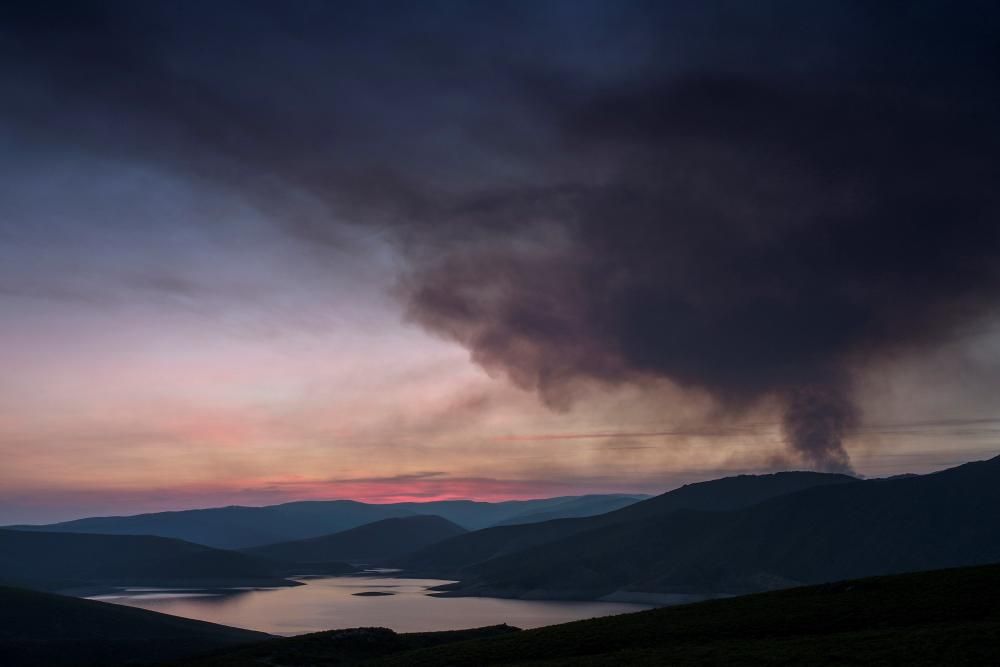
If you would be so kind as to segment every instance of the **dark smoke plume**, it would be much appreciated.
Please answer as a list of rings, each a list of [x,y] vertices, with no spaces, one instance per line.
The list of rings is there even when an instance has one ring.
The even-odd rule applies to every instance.
[[[566,404],[582,382],[624,383],[657,376],[712,393],[723,407],[740,411],[768,398],[783,404],[785,433],[794,452],[813,468],[841,471],[851,469],[842,441],[860,421],[850,384],[853,373],[889,355],[941,342],[996,303],[1000,282],[1000,200],[995,186],[998,133],[995,115],[956,99],[925,98],[915,90],[857,86],[818,91],[805,86],[773,86],[742,79],[698,78],[556,105],[568,153],[606,175],[595,182],[493,198],[478,213],[488,219],[517,220],[516,230],[558,228],[549,247],[505,241],[500,233],[477,245],[461,244],[417,269],[407,287],[412,318],[468,347],[478,363],[507,373],[519,385],[538,390],[552,405]]]
[[[832,382],[805,387],[797,387],[784,396],[785,410],[783,423],[790,445],[800,454],[803,461],[812,467],[834,472],[851,472],[850,462],[842,444],[843,440],[859,422],[858,408],[850,401],[850,391]]]
[[[1000,98],[996,3],[742,2],[614,3],[351,3],[139,3],[110,0],[88,3],[9,2],[0,21],[0,70],[10,90],[0,114],[20,140],[52,144],[49,150],[157,162],[195,183],[232,188],[308,242],[332,243],[345,221],[389,231],[413,262],[400,284],[412,320],[469,348],[475,361],[562,408],[586,386],[666,380],[709,394],[734,414],[777,402],[792,451],[807,465],[832,471],[850,468],[842,443],[861,419],[851,386],[857,372],[894,355],[918,352],[947,340],[995,306],[1000,289]]]

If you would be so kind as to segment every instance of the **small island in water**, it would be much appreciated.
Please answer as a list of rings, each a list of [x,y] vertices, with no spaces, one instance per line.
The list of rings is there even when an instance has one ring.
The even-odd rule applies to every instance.
[[[354,596],[370,597],[391,596],[396,594],[393,592],[381,591],[365,591],[351,594]]]

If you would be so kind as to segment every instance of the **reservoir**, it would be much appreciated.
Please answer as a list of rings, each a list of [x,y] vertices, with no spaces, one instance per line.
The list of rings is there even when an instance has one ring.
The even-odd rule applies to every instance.
[[[346,576],[300,579],[306,585],[286,588],[213,591],[181,589],[129,588],[114,594],[97,596],[93,599],[147,609],[153,611],[280,635],[293,635],[340,628],[374,626],[387,627],[398,632],[415,632],[463,629],[505,623],[525,629],[577,620],[644,610],[649,606],[628,603],[520,600],[491,598],[439,598],[428,595],[428,588],[450,582],[430,579],[411,579],[382,576]]]

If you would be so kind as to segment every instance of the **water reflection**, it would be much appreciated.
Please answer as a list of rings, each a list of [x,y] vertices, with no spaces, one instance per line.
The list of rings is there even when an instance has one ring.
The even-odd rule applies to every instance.
[[[270,589],[221,589],[217,590],[129,588],[112,595],[95,596],[101,600],[191,618],[278,634],[290,635],[344,627],[373,626],[388,627],[401,632],[413,632],[469,628],[502,623],[528,628],[645,609],[643,605],[621,603],[507,600],[491,598],[439,598],[428,596],[426,589],[449,582],[429,579],[405,579],[383,576],[350,576],[346,577],[300,578],[304,586]]]

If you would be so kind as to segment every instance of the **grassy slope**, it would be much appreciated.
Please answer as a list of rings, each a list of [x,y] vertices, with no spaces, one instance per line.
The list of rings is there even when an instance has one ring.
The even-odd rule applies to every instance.
[[[363,664],[420,666],[549,665],[611,665],[626,664],[673,665],[731,664],[814,665],[875,664],[936,665],[953,664],[997,664],[1000,654],[1000,566],[985,566],[865,579],[761,594],[547,627],[496,638],[409,652]]]
[[[257,642],[269,635],[127,607],[16,588],[0,587],[0,662],[4,667],[76,665],[107,665],[119,663],[151,662],[249,642]]]
[[[293,638],[267,641],[232,651],[220,652],[216,655],[175,663],[184,667],[252,667],[256,665],[276,667],[313,665],[327,667],[357,664],[384,656],[457,642],[496,637],[518,632],[517,628],[501,625],[475,629],[437,632],[398,634],[386,628],[357,628],[313,633]]]

